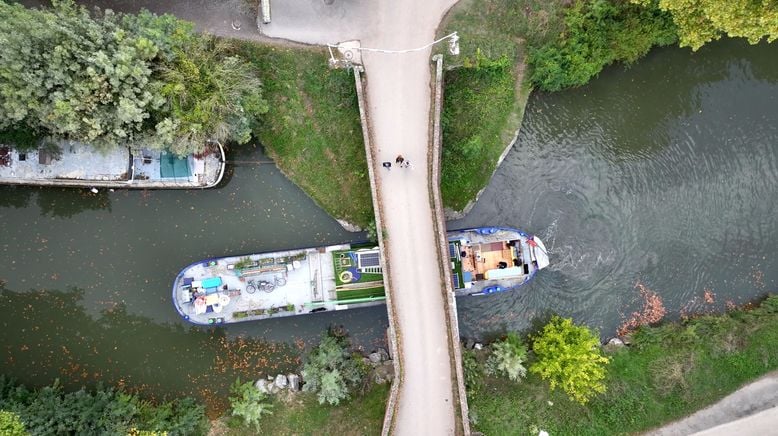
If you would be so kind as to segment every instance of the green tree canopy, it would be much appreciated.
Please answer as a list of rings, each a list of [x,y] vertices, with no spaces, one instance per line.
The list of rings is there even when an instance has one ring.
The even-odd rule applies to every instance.
[[[598,393],[602,393],[606,390],[603,381],[606,372],[605,365],[609,362],[608,358],[602,355],[598,337],[586,327],[574,325],[571,319],[554,316],[544,328],[539,336],[534,339],[533,348],[538,360],[530,366],[530,372],[537,374],[544,379],[548,379],[552,390],[559,386],[567,393],[571,400],[584,404],[592,397]]]
[[[317,347],[313,349],[308,356],[302,372],[303,382],[304,380],[303,391],[318,392],[318,400],[320,404],[328,403],[336,406],[340,401],[348,398],[350,389],[358,385],[362,380],[364,376],[357,362],[348,352],[345,338],[329,332]]]
[[[53,9],[39,10],[0,1],[0,105],[0,130],[26,128],[45,134],[86,142],[100,149],[133,143],[155,148],[168,148],[179,154],[201,151],[207,139],[248,141],[255,118],[267,110],[256,74],[245,61],[230,54],[227,45],[194,33],[192,25],[169,15],[158,16],[145,11],[137,15],[120,15],[107,10],[92,17],[84,7],[77,6],[70,0],[53,0]]]
[[[229,399],[232,409],[232,415],[241,417],[246,425],[251,425],[258,433],[260,429],[260,423],[263,415],[272,414],[272,405],[266,401],[266,395],[254,386],[252,382],[241,383],[239,378],[231,387],[231,391],[232,395]]]
[[[731,37],[744,37],[753,45],[765,38],[770,43],[778,38],[778,3],[774,0],[658,0],[659,9],[670,12],[677,26],[681,46],[688,46],[696,50],[706,43],[718,39],[725,34]],[[631,0],[635,3],[646,5],[654,5],[657,0]]]
[[[498,373],[506,375],[512,381],[518,381],[527,374],[524,366],[527,356],[527,349],[525,345],[515,332],[509,332],[504,339],[496,342],[491,345],[492,352],[487,362],[487,367],[491,373]]]
[[[7,436],[25,436],[29,434],[26,430],[23,423],[18,415],[12,412],[0,410],[0,434]]]
[[[528,60],[531,67],[531,79],[535,85],[546,91],[557,91],[567,87],[583,85],[597,75],[605,66],[618,61],[631,64],[644,55],[655,45],[666,45],[674,43],[677,39],[675,27],[669,14],[648,3],[643,6],[612,0],[576,0],[574,4],[565,10],[565,30],[556,40],[542,46],[530,49]]]

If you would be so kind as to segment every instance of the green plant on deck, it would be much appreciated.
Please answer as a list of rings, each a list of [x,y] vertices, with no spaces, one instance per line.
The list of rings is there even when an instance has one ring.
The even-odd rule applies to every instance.
[[[501,374],[505,375],[512,381],[517,381],[526,376],[526,369],[524,365],[527,358],[527,347],[515,332],[509,332],[504,339],[496,342],[491,345],[491,354],[488,359],[486,365],[486,370],[488,374]]]
[[[238,269],[243,269],[248,268],[254,266],[254,261],[249,257],[243,257],[234,264],[235,268]]]
[[[533,350],[538,360],[530,366],[530,371],[549,381],[552,390],[559,386],[566,392],[570,399],[585,405],[596,394],[605,392],[606,387],[603,382],[606,374],[605,365],[611,360],[601,354],[599,338],[585,326],[576,326],[571,319],[554,316],[533,341]]]
[[[241,417],[246,426],[253,426],[256,431],[260,430],[261,421],[264,415],[272,414],[272,405],[267,402],[266,395],[254,386],[252,382],[241,383],[239,377],[231,387],[231,392],[232,396],[229,399],[232,409],[231,416]]]
[[[295,305],[291,303],[290,303],[286,305],[286,311],[291,312],[293,312],[295,309]]]

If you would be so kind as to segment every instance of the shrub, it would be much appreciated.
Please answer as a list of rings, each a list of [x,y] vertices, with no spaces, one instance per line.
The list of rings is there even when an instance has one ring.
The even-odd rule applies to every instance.
[[[229,398],[232,409],[232,415],[242,418],[244,422],[247,426],[253,426],[258,432],[260,428],[260,422],[263,415],[272,414],[272,405],[266,402],[266,395],[254,386],[251,382],[241,383],[239,378],[231,387],[231,392],[233,396]]]
[[[462,363],[463,367],[464,379],[466,388],[468,395],[474,395],[478,393],[483,386],[483,381],[484,369],[479,360],[474,350],[463,349],[462,353],[463,359]]]
[[[543,329],[540,335],[534,339],[533,348],[538,360],[530,366],[530,371],[549,381],[552,390],[559,386],[565,391],[570,399],[583,404],[587,403],[595,394],[605,392],[605,386],[603,382],[606,373],[605,366],[610,360],[601,353],[598,337],[586,327],[574,325],[571,319],[554,316],[551,320]]]
[[[490,374],[506,374],[511,381],[518,381],[527,374],[524,365],[527,355],[527,348],[515,332],[509,332],[507,336],[503,340],[493,343],[491,347],[492,352],[487,362],[486,367]]]
[[[309,353],[307,360],[302,371],[302,376],[304,381],[303,390],[317,393],[319,404],[328,403],[332,405],[337,405],[343,400],[348,398],[350,389],[359,386],[365,375],[355,357],[348,352],[347,348],[348,344],[344,336],[336,334],[331,330],[322,340],[320,344]]]
[[[74,434],[85,435],[126,434],[132,430],[165,432],[171,435],[197,435],[204,434],[206,421],[204,407],[187,398],[156,404],[142,400],[136,396],[109,388],[99,388],[93,391],[83,389],[73,392],[65,392],[59,382],[55,381],[53,385],[36,390],[29,390],[21,385],[17,385],[10,379],[0,375],[0,408],[15,413],[24,423],[27,430],[33,434]]]
[[[669,45],[677,40],[676,30],[671,17],[668,13],[660,11],[655,4],[649,4],[645,7],[625,2],[607,0],[577,0],[574,5],[565,11],[565,30],[556,41],[530,49],[528,61],[532,68],[531,81],[542,90],[555,91],[568,87],[581,85],[586,83],[601,71],[603,67],[617,61],[631,64],[644,55],[655,45]]]
[[[0,410],[0,434],[6,436],[23,436],[28,435],[23,423],[18,415],[10,411]]]

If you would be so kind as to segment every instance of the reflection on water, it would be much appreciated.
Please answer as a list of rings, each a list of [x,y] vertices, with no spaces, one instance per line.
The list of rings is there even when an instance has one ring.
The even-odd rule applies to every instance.
[[[520,138],[469,217],[450,224],[455,227],[491,224],[511,224],[536,233],[545,240],[552,257],[552,266],[540,273],[534,283],[520,292],[492,297],[461,299],[459,303],[462,334],[482,337],[508,329],[527,329],[535,318],[554,312],[570,316],[600,329],[608,337],[644,307],[644,288],[656,293],[671,317],[709,311],[720,311],[776,290],[778,237],[776,196],[778,185],[778,45],[752,47],[736,41],[724,41],[693,54],[681,49],[660,49],[629,71],[611,68],[588,86],[562,93],[532,95]]]
[[[76,388],[101,382],[111,385],[124,386],[151,396],[168,394],[200,396],[214,409],[223,408],[227,397],[226,383],[240,376],[244,379],[255,378],[257,369],[276,372],[299,366],[299,349],[293,345],[266,342],[260,338],[240,337],[229,338],[223,329],[199,329],[176,323],[157,323],[146,317],[130,314],[123,302],[103,301],[97,318],[87,314],[82,304],[85,291],[74,288],[67,291],[12,292],[6,289],[0,290],[0,303],[5,310],[0,337],[4,351],[4,373],[25,373],[25,379],[48,381],[60,378],[66,387]]]

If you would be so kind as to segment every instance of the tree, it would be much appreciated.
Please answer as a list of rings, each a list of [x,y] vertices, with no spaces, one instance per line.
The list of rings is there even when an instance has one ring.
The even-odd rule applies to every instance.
[[[349,397],[349,390],[359,385],[365,375],[353,356],[348,353],[346,339],[342,336],[338,336],[329,331],[324,337],[319,345],[310,352],[302,372],[304,382],[303,391],[318,392],[318,400],[320,404],[328,403],[335,406]]]
[[[585,405],[595,394],[605,392],[604,378],[606,373],[605,366],[610,360],[600,352],[598,337],[586,327],[574,325],[571,319],[554,316],[533,343],[533,350],[538,360],[530,366],[530,372],[537,374],[544,379],[548,379],[552,390],[559,386],[566,392],[570,399]]]
[[[183,398],[161,403],[152,403],[136,396],[109,388],[90,391],[83,389],[71,392],[65,392],[58,379],[52,385],[34,390],[29,389],[0,374],[0,410],[12,412],[24,423],[24,428],[31,434],[72,434],[85,435],[126,434],[134,432],[155,432],[173,435],[202,435],[206,433],[207,423],[204,406],[197,404],[192,398]],[[0,435],[13,434],[9,429],[14,427],[13,421],[7,421],[7,415],[0,413]]]
[[[0,434],[7,436],[25,436],[29,434],[26,430],[23,423],[18,415],[10,411],[0,410]]]
[[[165,108],[168,114],[157,126],[157,134],[163,136],[163,142],[172,144],[171,150],[179,154],[199,149],[209,140],[227,141],[232,140],[242,144],[250,140],[255,121],[268,110],[267,102],[261,98],[261,83],[254,68],[240,58],[229,54],[232,49],[231,43],[211,37],[203,37],[189,45],[187,53],[179,52],[175,57],[175,61],[163,68],[162,76],[165,83],[161,91],[167,102]]]
[[[755,44],[764,39],[770,42],[778,39],[778,8],[774,0],[659,0],[658,5],[661,10],[670,12],[677,26],[681,46],[688,46],[696,50],[706,43],[718,39],[724,34],[733,37],[742,37],[747,39],[751,44]],[[656,5],[656,0],[631,0],[642,5]]]
[[[169,15],[158,16],[145,11],[137,15],[116,14],[109,10],[91,16],[84,7],[75,5],[72,0],[53,0],[51,10],[28,9],[20,5],[0,2],[0,115],[0,130],[29,129],[39,133],[81,141],[102,149],[130,144],[170,150],[180,155],[203,151],[208,140],[247,142],[258,117],[267,111],[256,72],[245,60],[231,54],[229,44],[195,33],[192,25]]]
[[[229,398],[232,409],[232,415],[241,417],[246,425],[254,426],[257,432],[260,430],[260,422],[263,415],[272,414],[272,406],[266,400],[265,394],[255,387],[251,382],[241,383],[239,378],[231,387],[231,391],[233,395]]]
[[[631,64],[644,55],[655,45],[667,45],[677,41],[676,30],[670,15],[649,4],[644,7],[624,2],[607,0],[577,0],[573,5],[565,10],[565,30],[556,41],[530,50],[528,60],[531,67],[531,81],[545,91],[557,91],[567,87],[583,85],[600,72],[603,67],[617,61]]]
[[[152,112],[160,108],[164,102],[160,92],[162,83],[153,77],[153,62],[159,51],[155,43],[147,38],[124,29],[116,15],[108,11],[99,19],[92,19],[85,8],[73,5],[72,1],[54,1],[52,11],[28,9],[18,4],[0,3],[0,32],[3,36],[0,54],[0,128],[27,126],[35,130],[43,130],[52,134],[84,141],[103,149],[135,139],[148,122]]]
[[[527,348],[515,332],[509,332],[503,340],[495,342],[491,346],[491,353],[486,366],[490,373],[500,373],[508,376],[511,381],[518,381],[527,374],[524,365],[527,355]]]

